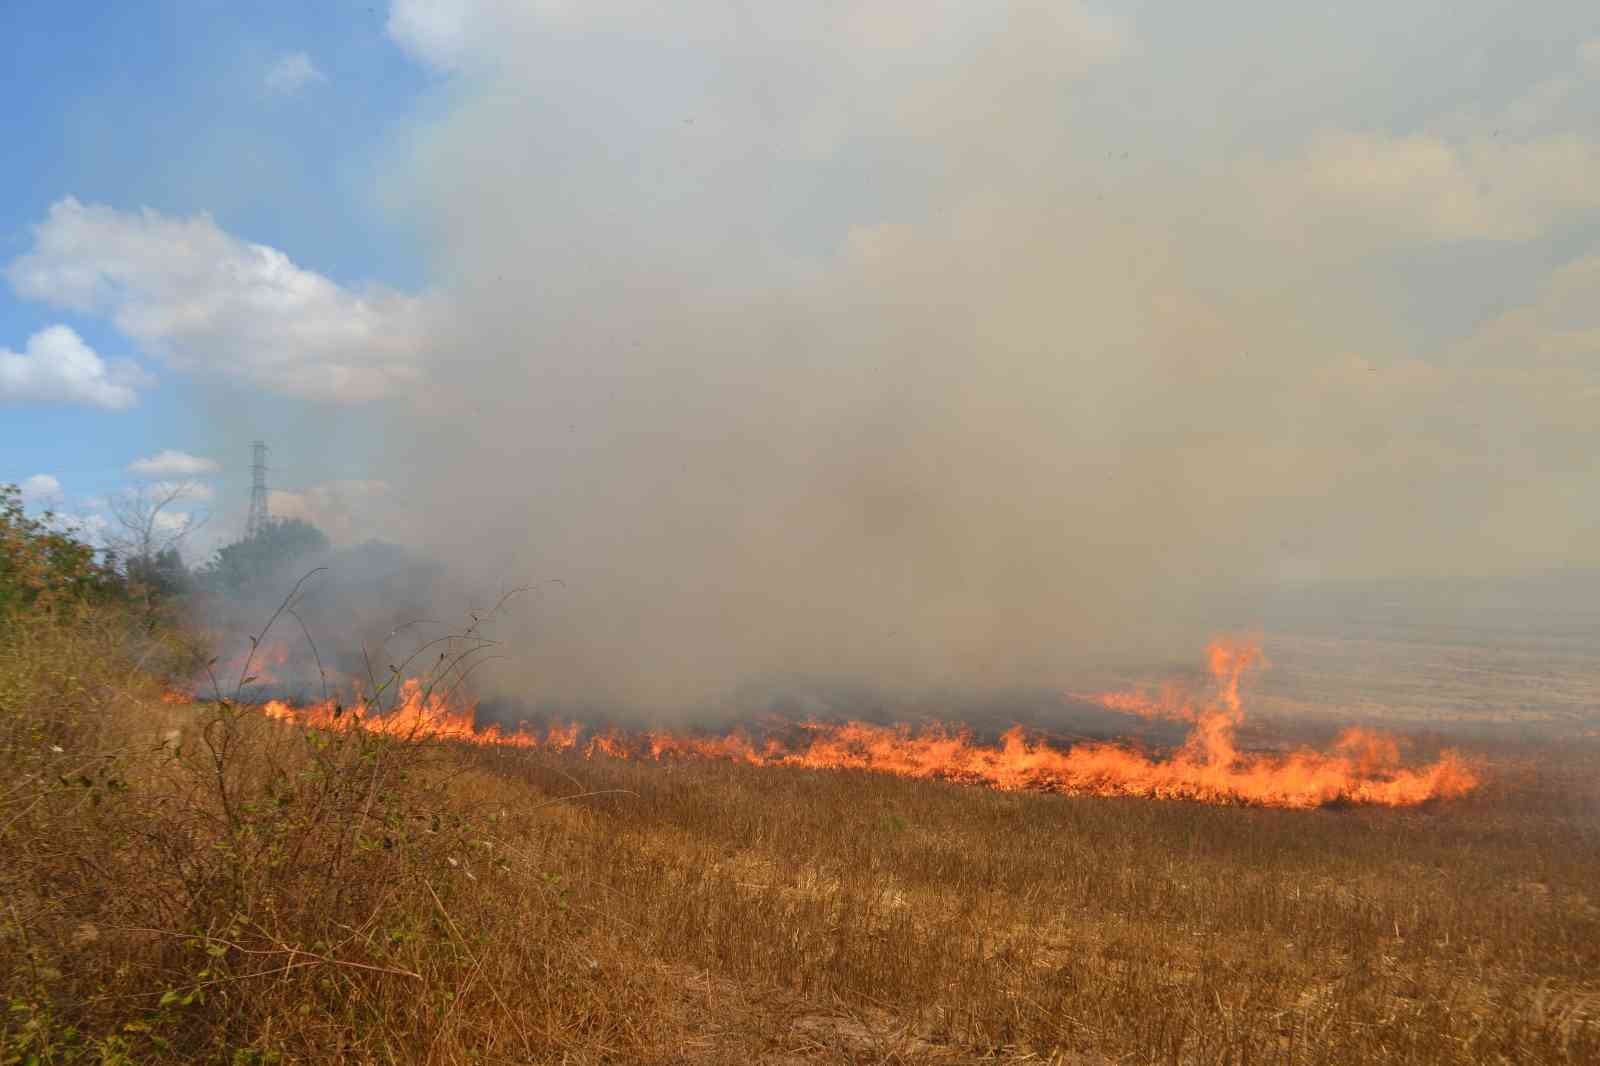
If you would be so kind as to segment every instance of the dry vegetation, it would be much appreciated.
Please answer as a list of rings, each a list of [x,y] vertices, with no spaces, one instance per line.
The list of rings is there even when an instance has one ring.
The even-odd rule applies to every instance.
[[[717,763],[646,764],[298,730],[225,705],[168,706],[144,669],[169,652],[92,613],[72,624],[10,625],[0,637],[0,1036],[0,1062],[674,1062],[1447,1063],[1600,1061],[1600,766],[1596,751],[1502,758],[1491,786],[1467,800],[1430,809],[1293,812],[993,792],[855,773],[756,768]]]

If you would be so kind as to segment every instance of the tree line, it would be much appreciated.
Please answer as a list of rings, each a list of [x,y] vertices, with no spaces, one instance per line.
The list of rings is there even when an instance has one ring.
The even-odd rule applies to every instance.
[[[171,504],[182,498],[181,490],[169,489],[123,496],[112,503],[113,528],[96,546],[83,526],[49,510],[29,516],[19,486],[0,483],[0,618],[15,609],[79,601],[130,599],[155,605],[191,593],[239,593],[276,575],[295,562],[328,549],[328,537],[310,522],[292,518],[272,520],[255,533],[222,546],[193,569],[182,558],[182,545],[201,524],[188,514],[171,520]]]

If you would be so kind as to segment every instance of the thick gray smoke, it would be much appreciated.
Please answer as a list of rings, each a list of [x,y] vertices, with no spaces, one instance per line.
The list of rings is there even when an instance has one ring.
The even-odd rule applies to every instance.
[[[1435,205],[1452,168],[1474,167],[1474,134],[1362,138],[1305,127],[1228,154],[1137,120],[1150,72],[1136,28],[1065,4],[1015,3],[985,15],[930,5],[750,5],[691,3],[660,19],[629,5],[483,5],[442,38],[412,27],[419,48],[457,72],[396,158],[388,203],[426,228],[443,290],[422,413],[395,407],[384,462],[406,490],[419,541],[479,589],[561,578],[509,634],[519,661],[498,683],[545,698],[608,699],[664,708],[696,705],[759,678],[843,678],[902,690],[1056,685],[1086,656],[1129,650],[1192,658],[1213,615],[1248,616],[1246,588],[1287,578],[1473,572],[1550,557],[1576,513],[1564,492],[1524,493],[1514,520],[1505,502],[1530,469],[1562,468],[1592,437],[1566,396],[1483,366],[1489,357],[1460,346],[1424,363],[1360,268],[1398,229],[1472,240],[1483,227],[1545,224],[1517,197],[1518,164],[1494,162],[1499,200]],[[1339,160],[1363,160],[1342,185]]]

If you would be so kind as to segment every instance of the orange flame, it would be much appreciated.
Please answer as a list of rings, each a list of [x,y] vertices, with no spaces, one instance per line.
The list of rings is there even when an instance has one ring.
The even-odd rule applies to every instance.
[[[1257,643],[1218,640],[1209,647],[1209,664],[1218,691],[1211,702],[1200,708],[1170,690],[1152,702],[1136,694],[1104,694],[1098,701],[1117,710],[1153,706],[1159,714],[1195,724],[1184,745],[1164,761],[1117,744],[1082,744],[1062,750],[1014,725],[995,745],[978,744],[964,727],[889,727],[854,721],[842,724],[796,723],[787,737],[775,736],[758,743],[739,730],[722,736],[608,731],[593,735],[581,749],[585,757],[656,760],[694,758],[731,760],[752,765],[861,770],[919,779],[940,779],[995,788],[1180,799],[1212,803],[1307,808],[1339,803],[1403,806],[1465,795],[1479,785],[1479,776],[1460,754],[1447,750],[1431,765],[1404,767],[1396,739],[1357,727],[1344,732],[1328,753],[1303,750],[1280,756],[1236,751],[1233,733],[1243,716],[1240,686],[1246,672],[1264,661]],[[415,681],[407,681],[395,708],[378,715],[360,701],[347,708],[333,700],[298,708],[273,700],[260,708],[271,718],[332,730],[362,729],[405,739],[431,738],[556,751],[578,751],[579,724],[552,725],[547,730],[476,728],[474,704],[451,706]]]
[[[225,683],[233,683],[243,679],[247,684],[276,685],[282,683],[281,672],[288,666],[291,656],[289,645],[283,642],[274,640],[262,644],[253,650],[242,652],[216,670],[216,677]]]
[[[1147,718],[1199,723],[1209,714],[1223,714],[1237,723],[1242,720],[1242,704],[1239,689],[1244,673],[1253,667],[1267,665],[1258,643],[1252,640],[1215,639],[1208,645],[1207,654],[1210,672],[1219,689],[1215,704],[1209,707],[1198,706],[1191,693],[1175,682],[1162,683],[1151,696],[1139,691],[1068,694],[1113,710]]]
[[[1109,709],[1152,719],[1166,719],[1190,723],[1197,719],[1198,713],[1189,695],[1176,683],[1167,683],[1160,686],[1153,696],[1140,692],[1106,692],[1083,694],[1077,697]]]

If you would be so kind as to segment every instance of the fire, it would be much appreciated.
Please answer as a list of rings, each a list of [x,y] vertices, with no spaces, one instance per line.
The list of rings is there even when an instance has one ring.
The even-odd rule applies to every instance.
[[[224,685],[231,685],[241,680],[250,685],[278,685],[285,682],[284,673],[288,672],[291,656],[289,645],[279,641],[269,641],[250,651],[242,652],[226,663],[216,668],[215,675]]]
[[[1166,719],[1184,722],[1194,722],[1199,715],[1187,693],[1173,682],[1161,685],[1155,695],[1150,697],[1141,692],[1106,692],[1087,694],[1079,698],[1096,703],[1109,709],[1153,719]]]
[[[936,726],[918,730],[852,721],[837,725],[807,720],[757,740],[741,730],[716,737],[660,732],[631,734],[613,730],[593,734],[580,746],[581,727],[574,723],[506,731],[495,725],[477,728],[474,704],[453,705],[415,680],[406,682],[394,708],[379,714],[359,700],[347,706],[332,700],[297,708],[273,699],[260,708],[270,718],[341,731],[361,729],[405,739],[441,739],[624,759],[723,759],[752,765],[861,770],[919,779],[938,779],[1008,790],[1032,790],[1108,796],[1133,796],[1304,809],[1338,803],[1404,806],[1465,795],[1479,785],[1478,774],[1458,752],[1446,751],[1432,764],[1403,766],[1399,745],[1393,737],[1360,728],[1348,729],[1325,754],[1307,749],[1283,755],[1238,752],[1233,734],[1243,717],[1241,685],[1246,672],[1264,662],[1258,643],[1218,640],[1207,651],[1216,694],[1198,704],[1170,686],[1151,699],[1136,693],[1102,693],[1094,698],[1104,706],[1193,723],[1189,737],[1177,751],[1164,760],[1119,744],[1080,744],[1063,750],[1015,725],[993,745],[980,743],[963,727]]]
[[[477,728],[475,703],[454,704],[446,693],[430,691],[419,679],[409,679],[403,682],[394,706],[377,713],[366,700],[356,699],[347,706],[341,700],[330,699],[299,707],[274,698],[261,705],[260,710],[267,717],[308,727],[342,731],[362,730],[407,740],[450,740],[497,746],[509,746],[564,751],[576,746],[580,728],[576,723],[552,725],[544,735],[527,729],[507,732],[497,725]]]
[[[1198,724],[1209,714],[1222,714],[1237,724],[1242,720],[1242,701],[1239,689],[1244,675],[1250,668],[1268,665],[1256,641],[1217,639],[1208,644],[1207,655],[1210,672],[1219,689],[1215,701],[1210,707],[1198,705],[1192,694],[1175,682],[1162,683],[1152,696],[1140,691],[1073,694],[1077,698],[1117,711],[1152,719],[1162,719]]]

